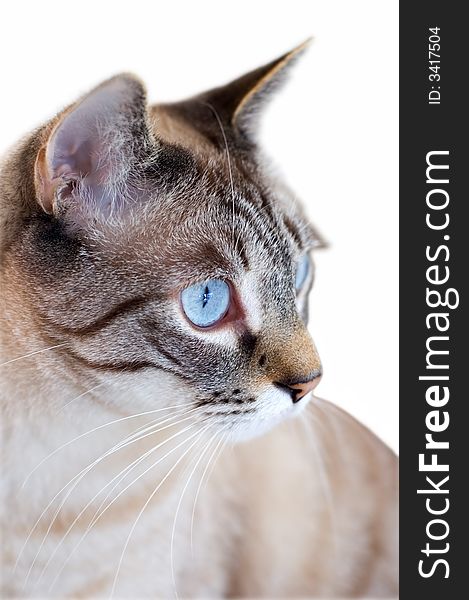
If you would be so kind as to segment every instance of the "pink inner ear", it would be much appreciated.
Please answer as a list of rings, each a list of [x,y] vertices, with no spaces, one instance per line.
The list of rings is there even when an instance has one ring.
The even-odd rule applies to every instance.
[[[50,161],[51,171],[55,177],[61,177],[65,179],[72,178],[78,178],[91,177],[98,172],[97,166],[94,159],[98,153],[93,150],[91,140],[86,140],[80,141],[72,138],[70,145],[70,149],[66,152],[62,148],[62,154],[53,155]],[[60,143],[65,145],[62,138]],[[57,146],[57,142],[53,145]]]
[[[127,79],[116,78],[99,87],[83,99],[72,111],[68,113],[58,125],[52,135],[47,146],[46,156],[49,170],[53,178],[57,177],[86,179],[86,185],[101,185],[112,180],[112,170],[121,157],[112,155],[112,139],[120,126],[125,128],[126,122],[122,118],[122,113],[132,91],[131,82]]]
[[[85,215],[88,205],[94,209],[109,213],[111,203],[118,199],[115,193],[117,184],[122,191],[122,179],[128,171],[128,162],[132,160],[133,124],[137,114],[144,121],[146,112],[144,91],[140,83],[133,77],[125,74],[111,79],[95,89],[63,116],[53,131],[46,145],[39,153],[36,163],[36,178],[41,204],[48,213],[56,210],[55,204],[58,200],[55,196],[58,187],[70,180],[79,180],[79,187],[84,193],[77,197],[75,205]]]

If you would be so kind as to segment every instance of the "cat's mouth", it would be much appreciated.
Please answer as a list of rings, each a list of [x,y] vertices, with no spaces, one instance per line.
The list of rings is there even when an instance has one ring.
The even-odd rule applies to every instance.
[[[313,390],[319,382],[320,376],[318,374],[316,385],[303,389],[299,394],[297,388],[291,388],[285,385],[279,385],[273,384],[256,395],[246,393],[239,389],[228,392],[216,392],[208,397],[200,398],[197,402],[197,406],[203,409],[204,419],[227,432],[232,439],[239,441],[250,439],[263,434],[284,421],[300,414],[311,399]]]

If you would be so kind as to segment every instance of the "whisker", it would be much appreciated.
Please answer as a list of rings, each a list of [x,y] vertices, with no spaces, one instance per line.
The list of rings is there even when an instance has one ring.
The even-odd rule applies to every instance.
[[[340,436],[337,431],[337,422],[331,417],[330,411],[331,411],[337,414],[339,418],[343,418],[343,411],[337,406],[331,402],[327,402],[320,398],[316,398],[316,400],[314,404],[319,410],[325,416],[333,431],[335,438],[338,440]],[[358,422],[354,419],[352,419],[352,423],[354,427],[357,431],[362,432],[362,428]],[[343,455],[341,458],[343,459]]]
[[[111,591],[110,598],[113,598],[124,556],[133,533],[138,523],[141,516],[152,499],[167,479],[183,459],[211,425],[212,424],[207,424],[200,432],[196,432],[187,438],[183,443],[187,443],[192,438],[198,435],[193,443],[188,447],[162,479],[150,495],[137,516],[128,535],[121,554],[114,579]]]
[[[25,479],[21,487],[22,490],[30,478],[36,471],[42,465],[53,456],[61,450],[82,438],[108,426],[128,420],[163,411],[175,409],[182,407],[191,406],[192,403],[183,403],[185,404],[176,405],[143,412],[131,415],[114,420],[98,426],[81,434],[69,441],[63,444],[57,448],[39,462],[28,475]]]
[[[70,495],[78,484],[94,466],[98,464],[108,456],[132,443],[139,441],[140,437],[132,438],[134,433],[115,445],[89,464],[58,491],[42,512],[27,537],[20,551],[15,564],[14,571],[16,570],[20,559],[32,535],[49,508],[58,497],[69,485],[73,483],[71,489],[69,490],[56,511],[29,570],[24,585],[26,585],[36,560],[55,521],[59,513]],[[175,418],[175,416],[171,416],[162,421],[160,421],[155,425],[160,425]],[[173,425],[170,424],[156,431],[150,433],[156,433]]]
[[[209,466],[217,451],[220,447],[220,452],[217,457],[220,455],[223,448],[226,440],[228,436],[228,431],[224,436],[220,437],[220,439],[216,445],[209,458],[203,472],[196,491],[191,518],[190,533],[190,538],[191,552],[193,555],[193,530],[195,514],[197,502],[202,486],[204,480],[208,470]],[[216,458],[213,462],[212,467],[216,464]],[[208,475],[207,482],[210,475]]]
[[[137,481],[158,464],[164,460],[169,455],[180,446],[176,446],[170,451],[156,462],[154,463],[136,478],[122,490],[119,493],[106,507],[103,511],[94,518],[92,525],[94,525],[99,518],[103,515],[118,498]],[[158,448],[156,447],[147,452],[143,458],[145,458]],[[184,432],[196,425],[194,424],[184,429]],[[167,440],[168,441],[177,436],[175,435]]]
[[[216,109],[211,104],[207,102],[203,102],[212,112],[216,119],[222,134],[225,147],[226,151],[227,161],[229,173],[231,192],[232,200],[232,244],[234,249],[236,247],[234,243],[235,229],[235,198],[233,177],[232,170],[229,148],[227,140],[226,135],[222,122],[218,113]]]
[[[212,442],[219,434],[218,430],[209,440],[200,454],[190,474],[187,479],[181,494],[176,508],[171,535],[170,550],[170,559],[172,579],[176,598],[178,598],[174,568],[174,540],[178,515],[184,497],[191,480],[200,462],[210,446]]]
[[[104,381],[87,390],[84,392],[73,398],[62,406],[57,412],[57,414],[63,410],[73,402],[99,388],[106,384],[107,384],[111,383],[107,381]]]
[[[113,483],[116,479],[120,478],[103,500],[93,516],[84,533],[72,550],[68,557],[53,581],[49,590],[50,593],[58,578],[81,543],[92,528],[103,515],[114,503],[128,489],[142,476],[173,452],[177,447],[171,450],[156,462],[152,464],[150,468],[130,483],[101,511],[103,506],[109,497],[126,475],[130,472],[152,453],[175,438],[193,428],[196,424],[193,424],[176,433],[150,449],[122,470],[105,485],[95,495],[86,505],[77,516],[69,527],[49,558],[38,580],[39,581],[58,550],[66,538],[80,518],[105,489]],[[183,422],[179,421],[171,425],[173,426]]]
[[[170,423],[170,424],[155,430],[154,428],[175,418],[180,415],[176,415],[168,418],[153,425],[147,427],[141,434],[149,430],[145,435],[129,436],[125,439],[125,444],[120,443],[107,452],[94,463],[76,480],[68,491],[56,510],[50,523],[40,546],[36,554],[26,578],[27,583],[31,571],[40,552],[51,530],[53,525],[70,495],[79,483],[93,467],[96,464],[108,456],[136,441],[140,441],[144,438],[174,426],[185,420],[192,418],[189,416],[175,423]],[[38,582],[42,576],[42,572],[38,580]]]
[[[59,571],[51,585],[49,591],[51,591],[60,575],[86,536],[95,524],[118,498],[116,497],[102,510],[106,502],[116,488],[130,471],[141,462],[155,450],[163,445],[163,442],[157,447],[152,448],[123,469],[109,482],[103,487],[87,505],[84,510],[86,510],[91,503],[116,479],[119,478],[119,480],[106,495],[99,505],[85,531],[80,539],[74,547]],[[177,433],[178,435],[187,431],[194,426],[192,425]],[[167,439],[164,443],[168,442],[176,436],[176,434]],[[168,456],[169,455],[165,455],[162,460]],[[152,467],[156,465],[155,462]],[[123,490],[123,493],[127,490]],[[134,480],[132,484],[136,481]]]
[[[0,367],[2,367],[18,361],[39,354],[53,349],[62,347],[66,345],[65,343],[61,343],[61,344],[54,345],[49,347],[34,351],[18,357],[9,360],[1,364],[0,363]]]
[[[302,413],[300,421],[309,435],[307,437],[312,449],[317,467],[322,491],[325,500],[325,504],[329,513],[329,519],[331,527],[332,540],[335,554],[337,551],[337,536],[335,508],[334,498],[332,492],[328,473],[324,463],[324,459],[320,451],[316,442],[317,435],[312,425],[315,424],[324,425],[317,418],[313,411],[306,411]]]

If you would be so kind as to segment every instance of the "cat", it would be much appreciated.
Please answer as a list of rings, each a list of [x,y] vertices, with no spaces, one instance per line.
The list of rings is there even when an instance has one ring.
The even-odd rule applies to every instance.
[[[18,143],[3,160],[0,177],[2,482],[2,597],[126,598],[215,597],[393,597],[397,595],[397,460],[393,452],[347,413],[313,395],[322,373],[320,358],[307,329],[309,294],[315,274],[310,252],[323,243],[291,192],[272,172],[257,143],[261,111],[304,50],[304,45],[226,85],[181,102],[148,106],[143,83],[131,74],[121,74],[103,83]]]

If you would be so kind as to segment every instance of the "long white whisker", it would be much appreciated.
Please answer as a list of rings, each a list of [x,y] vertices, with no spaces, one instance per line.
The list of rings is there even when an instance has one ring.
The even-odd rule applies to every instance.
[[[226,152],[229,174],[231,191],[232,203],[232,244],[235,248],[234,242],[235,230],[235,199],[234,186],[230,154],[227,139],[223,125],[219,115],[217,111],[214,106],[207,102],[203,102],[212,112],[216,119],[223,137]]]
[[[170,559],[172,579],[176,598],[178,598],[174,568],[174,542],[177,520],[182,502],[191,480],[200,462],[213,441],[220,433],[216,432],[210,439],[204,447],[187,479],[181,494],[176,508],[171,535],[170,552]]]
[[[178,405],[142,412],[124,417],[105,423],[81,434],[69,441],[63,444],[54,450],[47,456],[40,461],[26,477],[21,487],[24,488],[26,484],[31,477],[44,463],[61,450],[82,438],[111,425],[122,422],[127,420],[136,418],[163,411],[175,409],[183,407],[191,406],[192,403],[186,403]]]
[[[209,466],[217,451],[220,447],[220,454],[228,434],[227,432],[218,442],[215,446],[206,464],[199,483],[195,494],[193,508],[191,517],[190,534],[191,553],[193,554],[193,530],[195,514],[197,502],[202,486],[204,480],[208,470]],[[215,465],[216,460],[214,460],[212,465]]]
[[[316,417],[312,411],[305,412],[301,416],[301,422],[306,429],[308,435],[307,436],[312,448],[319,475],[319,478],[326,506],[329,513],[329,520],[331,525],[332,539],[335,553],[337,550],[337,536],[335,512],[335,505],[328,474],[324,464],[324,460],[316,442],[317,435],[312,424],[322,424]],[[307,419],[309,415],[310,420]]]
[[[117,478],[121,479],[115,484],[110,493],[117,487],[124,477],[147,457],[161,447],[180,435],[191,429],[196,424],[192,424],[171,436],[147,451],[141,456],[133,461],[115,476],[102,488],[93,497],[80,512],[69,527],[49,558],[38,580],[39,581],[61,545],[76,523],[88,508],[105,489],[113,483]],[[120,496],[140,478],[140,476],[136,478],[127,486],[101,511],[102,507],[111,494],[107,495],[96,511],[86,530],[67,558],[64,564],[54,579],[49,590],[51,591],[56,581],[74,553],[76,551],[83,540],[95,524]],[[166,458],[173,451],[171,450],[155,463],[146,471],[142,475]],[[182,422],[182,420],[172,424],[173,426]]]
[[[117,501],[119,497],[137,481],[143,477],[147,473],[166,458],[169,455],[183,444],[183,442],[173,448],[156,462],[154,463],[144,471],[136,478],[122,490],[119,493],[106,507],[104,510],[93,519],[93,526],[100,517],[109,509],[112,504]],[[184,430],[184,432],[196,425],[194,424]],[[148,456],[155,448],[148,452]]]
[[[316,398],[314,405],[325,416],[331,427],[333,431],[334,437],[339,441],[340,437],[337,431],[337,425],[336,421],[331,418],[331,413],[330,415],[329,411],[335,412],[341,419],[343,417],[343,413],[340,408],[332,403],[327,402],[320,398]],[[358,422],[352,419],[352,424],[357,431],[362,432],[362,429]],[[341,460],[345,463],[343,453],[341,453]],[[342,447],[339,443],[339,449]]]
[[[87,505],[84,510],[86,510],[91,503],[116,479],[119,478],[119,480],[106,495],[96,510],[91,520],[82,536],[70,553],[54,579],[49,589],[49,593],[52,590],[56,582],[72,557],[87,535],[92,528],[101,517],[117,499],[117,497],[115,498],[102,510],[105,504],[112,493],[130,471],[141,462],[155,450],[160,447],[165,443],[170,441],[175,437],[187,431],[195,425],[190,425],[184,429],[157,446],[150,449],[137,459],[123,469],[109,482],[101,489]],[[163,459],[167,457],[167,453],[163,458]],[[133,483],[137,480],[133,480]],[[155,462],[152,467],[156,464]]]
[[[71,487],[57,509],[33,561],[28,572],[24,585],[26,585],[35,562],[57,517],[69,496],[78,484],[89,471],[108,456],[132,443],[139,441],[140,437],[133,438],[134,434],[132,434],[108,450],[83,469],[58,491],[42,512],[27,537],[16,560],[15,566],[15,570],[30,538],[36,529],[41,520],[53,503],[58,497],[69,485],[73,483]],[[170,424],[156,431],[151,431],[149,435],[157,432],[172,426],[171,422]],[[173,416],[162,421],[158,421],[158,425],[176,418]]]
[[[62,406],[61,406],[57,412],[57,414],[61,412],[63,410],[73,402],[81,398],[104,385],[109,384],[109,382],[108,381],[104,381],[87,390],[84,392],[73,398],[67,402]]]
[[[0,367],[2,367],[13,363],[18,361],[38,354],[57,348],[62,347],[66,345],[65,343],[61,343],[61,344],[54,345],[49,347],[34,351],[24,355],[9,360],[1,364],[0,363]]]
[[[200,432],[196,432],[187,438],[183,443],[187,443],[189,440],[198,435],[194,442],[187,448],[155,488],[145,503],[137,516],[127,537],[121,554],[111,590],[110,598],[113,598],[119,574],[125,554],[127,548],[133,533],[138,523],[140,518],[148,505],[169,476],[197,442],[203,434],[210,426],[210,424],[203,428]]]

